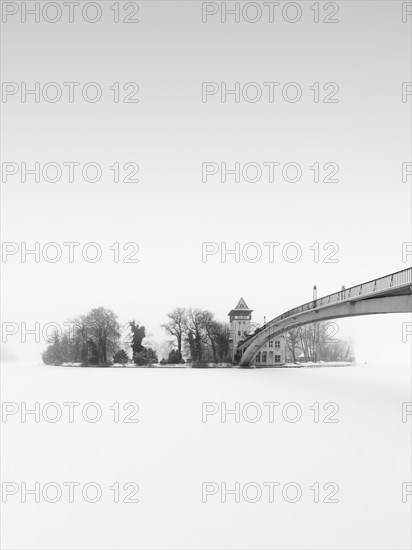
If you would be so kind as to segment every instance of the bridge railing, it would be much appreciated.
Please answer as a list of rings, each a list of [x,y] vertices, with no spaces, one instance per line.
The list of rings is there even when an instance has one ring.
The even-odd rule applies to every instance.
[[[375,292],[393,288],[394,287],[410,283],[412,284],[412,268],[408,268],[355,286],[347,288],[343,288],[342,290],[307,303],[292,309],[275,318],[264,325],[259,330],[259,332],[273,325],[277,324],[284,319],[317,308],[346,300],[354,299],[360,296],[371,294]],[[240,344],[241,347],[254,337],[252,335]]]

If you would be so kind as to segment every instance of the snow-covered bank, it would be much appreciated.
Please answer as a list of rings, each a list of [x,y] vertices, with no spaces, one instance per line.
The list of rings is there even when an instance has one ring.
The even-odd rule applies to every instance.
[[[296,368],[303,367],[348,367],[352,366],[354,367],[359,366],[363,366],[354,362],[337,361],[323,362],[325,361],[312,362],[308,362],[292,363],[287,363],[281,366],[284,367]]]
[[[96,368],[159,368],[163,369],[174,368],[242,368],[237,365],[234,365],[230,363],[207,363],[201,364],[201,366],[190,363],[176,364],[163,364],[137,365],[134,363],[125,363],[127,364],[115,363],[109,366],[89,365],[88,367],[84,367],[81,363],[64,363],[58,366],[67,367]],[[311,362],[289,363],[268,366],[260,365],[252,365],[247,368],[292,368],[315,367],[332,367],[357,366],[357,364],[349,362],[326,362],[321,361],[317,362]]]

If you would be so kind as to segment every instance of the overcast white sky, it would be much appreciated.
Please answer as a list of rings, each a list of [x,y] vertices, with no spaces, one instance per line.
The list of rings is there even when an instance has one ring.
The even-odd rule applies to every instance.
[[[202,23],[200,2],[141,2],[138,24],[114,24],[106,8],[101,23],[21,23],[18,16],[3,26],[3,81],[26,82],[29,89],[36,82],[99,82],[104,98],[94,105],[79,98],[69,104],[67,97],[56,103],[21,101],[18,93],[3,103],[3,163],[94,162],[102,164],[103,176],[99,183],[88,183],[79,178],[72,183],[19,182],[19,174],[2,183],[3,206],[2,240],[23,243],[98,242],[104,251],[101,262],[87,264],[78,253],[73,264],[64,259],[54,264],[10,257],[3,267],[3,321],[32,324],[66,320],[101,305],[115,310],[121,322],[140,320],[160,343],[165,337],[160,327],[167,312],[177,306],[206,307],[224,322],[241,295],[254,311],[253,319],[259,323],[311,299],[313,283],[318,285],[318,296],[408,267],[402,260],[402,242],[411,241],[410,211],[411,181],[402,182],[402,162],[410,162],[410,114],[412,98],[402,103],[402,81],[410,81],[409,25],[402,23],[401,2],[341,2],[338,24],[315,24],[305,1],[301,20],[294,25],[280,19],[271,24],[265,17],[255,24],[229,22],[223,25],[217,15]],[[359,360],[407,360],[408,352],[402,341],[402,324],[410,315],[340,321],[342,335],[351,335],[359,345]],[[201,162],[253,162],[299,162],[304,173],[298,183],[284,182],[277,172],[276,182],[221,182],[217,176],[204,183],[201,176]],[[202,103],[201,82],[234,83],[263,82],[281,82],[273,102],[220,102],[218,94]],[[220,261],[218,254],[202,263],[202,242],[249,243],[280,242],[273,264],[265,254],[258,263]],[[113,83],[137,82],[139,103],[114,103],[109,88]],[[110,165],[135,161],[139,166],[139,183],[114,183]],[[115,243],[137,242],[139,263],[114,263],[109,247]],[[309,85],[327,82],[339,83],[338,103],[315,103]],[[311,164],[333,162],[339,164],[338,183],[314,183]],[[310,245],[334,242],[339,246],[338,263],[314,263]],[[9,340],[7,356],[37,360],[45,344],[21,346],[17,335]],[[292,240],[302,248],[302,259],[295,263],[286,263],[278,249]],[[302,87],[302,100],[293,104],[282,99],[280,88],[292,80]],[[380,345],[389,336],[390,348]]]

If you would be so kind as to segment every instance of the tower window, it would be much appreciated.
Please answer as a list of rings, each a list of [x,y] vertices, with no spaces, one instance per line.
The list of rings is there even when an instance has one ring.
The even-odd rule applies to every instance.
[[[279,355],[275,355],[275,363],[280,363],[281,361],[281,356]]]
[[[267,362],[267,352],[265,351],[263,352],[262,353],[262,362],[265,363]]]
[[[280,348],[280,342],[281,341],[277,340],[275,342],[275,348],[279,348],[278,349]]]
[[[259,351],[256,355],[255,359],[256,363],[260,363],[261,355],[261,354]]]

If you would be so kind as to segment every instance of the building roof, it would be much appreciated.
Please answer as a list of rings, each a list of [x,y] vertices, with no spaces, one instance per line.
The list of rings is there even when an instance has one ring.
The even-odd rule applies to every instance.
[[[240,309],[244,310],[245,309],[249,309],[243,297],[241,297],[235,309]]]
[[[232,315],[241,314],[241,312],[249,313],[253,312],[253,310],[248,308],[248,307],[243,297],[241,297],[236,307],[229,312],[228,315]]]

